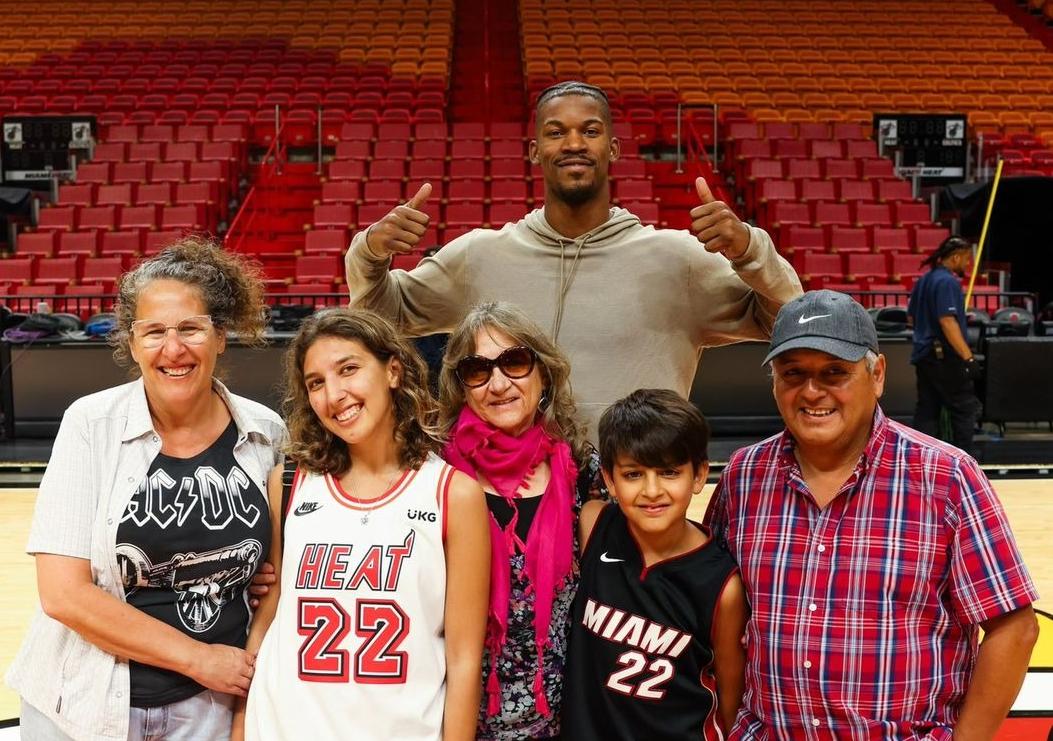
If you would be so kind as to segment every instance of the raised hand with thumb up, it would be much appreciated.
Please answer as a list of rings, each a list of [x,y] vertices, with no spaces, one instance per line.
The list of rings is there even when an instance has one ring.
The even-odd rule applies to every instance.
[[[722,254],[732,261],[740,258],[747,250],[750,240],[750,231],[748,226],[739,220],[726,203],[716,200],[704,177],[698,177],[695,182],[696,188],[701,204],[690,211],[692,221],[690,230],[699,240],[707,251]]]
[[[366,246],[377,258],[385,259],[393,254],[399,254],[411,252],[418,246],[430,223],[430,217],[422,210],[432,191],[431,183],[424,183],[417,192],[407,203],[396,206],[387,214],[368,228],[366,236]]]

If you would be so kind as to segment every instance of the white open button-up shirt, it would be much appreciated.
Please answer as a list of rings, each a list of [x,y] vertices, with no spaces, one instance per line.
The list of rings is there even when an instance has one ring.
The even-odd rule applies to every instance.
[[[141,379],[77,399],[65,412],[37,498],[27,552],[63,555],[90,560],[94,583],[114,596],[125,599],[116,556],[116,538],[119,521],[161,447],[161,439],[154,429]],[[74,739],[103,740],[127,739],[130,703],[128,662],[103,651],[39,610],[5,680],[21,697]],[[233,457],[266,496],[268,474],[282,459],[281,448],[288,434],[279,416],[262,404],[231,394],[217,379],[213,386],[229,409],[238,431]]]

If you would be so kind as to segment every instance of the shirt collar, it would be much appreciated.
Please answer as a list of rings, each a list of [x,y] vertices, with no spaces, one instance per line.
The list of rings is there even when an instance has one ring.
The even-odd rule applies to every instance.
[[[155,431],[146,396],[143,379],[140,377],[134,381],[128,411],[126,426],[122,441],[126,442]],[[268,432],[260,426],[255,418],[244,416],[238,406],[232,401],[230,393],[223,383],[214,377],[211,384],[226,406],[233,419],[241,437],[253,434],[261,436],[266,443],[273,442]]]
[[[864,475],[872,462],[877,459],[888,435],[889,428],[888,420],[878,403],[874,413],[871,432],[867,443],[857,465],[857,470]],[[789,429],[784,429],[779,440],[779,463],[781,467],[792,469],[799,465],[794,455],[795,441]]]

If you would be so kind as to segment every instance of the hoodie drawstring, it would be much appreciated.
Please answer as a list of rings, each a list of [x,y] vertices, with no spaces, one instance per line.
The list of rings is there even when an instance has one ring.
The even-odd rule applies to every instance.
[[[558,342],[558,337],[562,321],[566,296],[574,280],[582,251],[592,234],[586,234],[577,244],[569,274],[565,276],[565,243],[562,239],[558,240],[560,247],[560,279],[557,294],[556,309],[551,332],[551,339],[554,343]]]

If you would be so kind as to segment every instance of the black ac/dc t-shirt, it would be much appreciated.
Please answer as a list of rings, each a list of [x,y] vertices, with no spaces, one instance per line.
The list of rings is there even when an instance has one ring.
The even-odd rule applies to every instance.
[[[218,439],[202,453],[185,459],[158,454],[125,512],[117,531],[117,555],[128,603],[199,641],[245,647],[249,614],[245,587],[269,551],[271,533],[267,502],[262,492],[235,460],[233,451],[238,432],[233,420]],[[204,688],[182,674],[132,661],[130,667],[132,707],[153,707],[177,702],[199,693]]]

